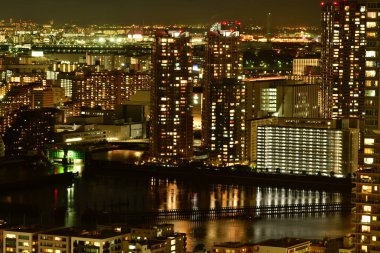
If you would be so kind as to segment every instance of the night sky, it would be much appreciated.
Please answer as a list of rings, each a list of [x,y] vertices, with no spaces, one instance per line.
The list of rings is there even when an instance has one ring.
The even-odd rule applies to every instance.
[[[0,19],[6,19],[11,18],[36,21],[34,22],[47,23],[50,19],[60,24],[71,22],[81,24],[99,24],[104,23],[127,24],[148,24],[157,23],[164,24],[187,23],[191,24],[202,23],[210,23],[214,21],[225,19],[238,19],[245,23],[264,24],[266,21],[266,12],[272,12],[272,25],[319,25],[320,21],[320,13],[319,0],[203,0],[2,0],[0,7]]]

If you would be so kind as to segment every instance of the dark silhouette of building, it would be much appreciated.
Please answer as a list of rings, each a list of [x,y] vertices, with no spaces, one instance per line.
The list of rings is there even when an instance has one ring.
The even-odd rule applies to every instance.
[[[4,142],[6,149],[6,156],[18,156],[25,155],[31,152],[43,152],[46,144],[50,144],[54,142],[54,126],[63,122],[63,112],[54,108],[41,108],[43,109],[27,110],[20,109],[12,112],[13,119],[11,124],[4,134]]]

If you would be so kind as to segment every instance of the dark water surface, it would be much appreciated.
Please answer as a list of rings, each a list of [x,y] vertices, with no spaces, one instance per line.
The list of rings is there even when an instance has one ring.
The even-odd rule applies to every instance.
[[[312,191],[288,188],[260,187],[253,185],[218,184],[212,183],[207,184],[189,180],[159,179],[161,178],[131,176],[126,174],[114,174],[105,172],[100,175],[84,175],[76,179],[74,183],[68,186],[44,187],[7,191],[0,193],[0,219],[5,219],[12,223],[23,224],[63,224],[68,226],[85,225],[87,219],[86,215],[89,210],[98,212],[113,213],[144,212],[153,210],[187,209],[200,209],[220,207],[237,207],[265,205],[303,204],[341,202],[350,201],[350,197],[338,192]],[[272,217],[254,221],[241,219],[199,220],[195,219],[156,221],[174,223],[176,231],[188,233],[188,250],[192,250],[196,244],[203,243],[208,248],[215,243],[227,241],[238,241],[255,242],[270,238],[279,238],[284,236],[310,238],[321,238],[325,236],[335,237],[344,235],[350,231],[350,215],[338,214],[311,214],[307,215]],[[138,156],[132,152],[123,154],[118,150],[115,154],[120,157]],[[69,167],[69,170],[80,172],[84,169],[80,166]],[[112,159],[112,151],[102,155]],[[135,225],[137,221],[129,220],[128,224]],[[59,173],[63,168],[58,168]]]

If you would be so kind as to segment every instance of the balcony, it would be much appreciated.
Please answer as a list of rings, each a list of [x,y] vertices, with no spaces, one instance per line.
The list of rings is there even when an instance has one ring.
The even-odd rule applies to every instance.
[[[364,222],[360,220],[356,221],[357,220],[351,220],[351,223],[355,224],[370,225],[374,225],[370,222]]]
[[[358,231],[360,232],[354,231],[353,234],[361,235],[370,236],[371,236],[372,233],[367,231],[363,232],[362,230],[362,232]],[[362,240],[361,243],[364,243]],[[369,243],[371,242],[367,242],[365,243]],[[360,230],[360,229],[361,228],[357,229]]]
[[[375,184],[380,184],[380,180],[376,179],[369,180],[367,179],[355,179],[354,178],[353,183],[362,184],[372,184],[370,185],[374,184],[377,185]]]
[[[362,191],[353,193],[352,194],[357,196],[360,195],[369,195],[374,196],[379,195],[380,197],[380,192],[367,191],[363,190]]]
[[[375,213],[370,211],[364,211],[361,207],[360,209],[356,209],[355,212],[356,215],[375,215]]]
[[[365,245],[369,245],[367,246],[372,245],[370,240],[358,240],[360,241],[355,241],[354,244]]]
[[[380,205],[380,198],[378,199],[367,199],[355,198],[356,199],[352,199],[353,204],[354,203],[361,204],[361,203],[363,204],[367,204]]]

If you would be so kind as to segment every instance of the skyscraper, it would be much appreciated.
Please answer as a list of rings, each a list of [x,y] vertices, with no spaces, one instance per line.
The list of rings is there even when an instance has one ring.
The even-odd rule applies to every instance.
[[[324,94],[323,99],[323,110],[325,118],[361,118],[364,113],[365,50],[366,45],[365,38],[365,19],[365,5],[356,0],[347,1],[343,0],[341,1],[331,1],[321,2],[322,12],[322,36],[321,40],[322,44],[322,50],[321,61],[322,86]]]
[[[366,0],[364,8],[364,15],[366,19],[365,30],[366,40],[365,63],[362,68],[365,69],[364,104],[365,111],[364,122],[363,161],[363,170],[358,171],[356,177],[356,187],[354,200],[356,213],[354,218],[355,234],[356,252],[380,252],[380,225],[379,220],[380,206],[379,202],[380,186],[380,148],[379,101],[379,77],[380,71],[379,58],[380,50],[379,46],[380,18],[380,2],[372,0]]]
[[[366,25],[366,34],[367,46],[365,56],[365,115],[364,126],[365,130],[364,135],[364,158],[363,160],[365,168],[380,167],[380,141],[379,108],[380,104],[379,97],[379,88],[380,66],[379,62],[380,50],[379,46],[380,40],[378,35],[380,31],[379,27],[380,23],[379,18],[380,5],[375,1],[367,1],[367,9],[366,16],[367,20]]]
[[[335,1],[331,3],[322,2],[322,23],[323,27],[322,44],[322,80],[325,94],[330,96],[325,96],[325,107],[326,115],[332,117],[355,117],[363,120],[362,128],[361,149],[360,153],[362,169],[357,171],[355,179],[356,187],[353,202],[355,203],[354,230],[356,252],[380,252],[380,224],[378,220],[380,211],[379,197],[380,191],[379,185],[380,173],[380,149],[379,102],[378,86],[379,80],[379,55],[380,51],[379,44],[379,18],[380,4],[373,0],[362,1],[356,0],[354,1]]]
[[[202,115],[202,134],[203,146],[209,151],[210,159],[214,164],[223,165],[231,165],[242,161],[245,155],[244,132],[245,131],[244,112],[243,106],[244,100],[244,87],[241,81],[241,75],[242,59],[239,48],[240,42],[239,36],[240,22],[229,22],[223,21],[212,26],[207,36],[203,90],[204,94],[204,99]]]
[[[380,237],[379,233],[380,229],[379,215],[380,209],[379,199],[380,189],[380,172],[379,168],[374,168],[357,171],[355,182],[356,183],[355,196],[354,200],[355,204],[354,226],[355,244],[356,252],[366,253],[369,252],[374,253],[380,251]]]
[[[152,56],[153,76],[153,84],[151,88],[151,156],[160,160],[167,160],[190,159],[193,154],[193,135],[192,122],[191,99],[192,80],[191,73],[191,49],[190,38],[187,33],[180,31],[162,31],[157,33],[153,46]]]

